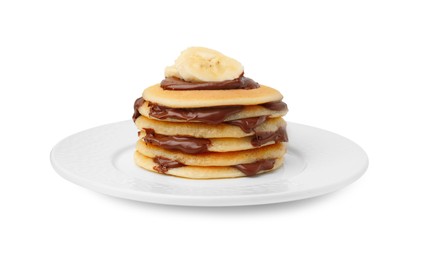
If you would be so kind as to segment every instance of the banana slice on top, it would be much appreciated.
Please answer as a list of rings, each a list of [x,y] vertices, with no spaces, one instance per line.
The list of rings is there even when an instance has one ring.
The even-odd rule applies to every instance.
[[[174,65],[170,66],[165,69],[165,77],[175,77],[191,82],[218,82],[238,78],[244,71],[242,64],[236,60],[226,56],[221,53],[214,50],[202,47],[190,47],[182,52],[180,56],[176,60]]]

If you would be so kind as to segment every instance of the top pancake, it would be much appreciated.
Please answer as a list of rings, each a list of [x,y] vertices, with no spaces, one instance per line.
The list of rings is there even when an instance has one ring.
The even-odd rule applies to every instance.
[[[261,85],[259,88],[246,90],[246,89],[214,90],[165,90],[160,87],[159,83],[144,90],[142,96],[145,100],[165,106],[175,108],[189,108],[208,107],[219,106],[242,105],[253,105],[260,104],[282,100],[283,97],[279,91],[269,87]]]

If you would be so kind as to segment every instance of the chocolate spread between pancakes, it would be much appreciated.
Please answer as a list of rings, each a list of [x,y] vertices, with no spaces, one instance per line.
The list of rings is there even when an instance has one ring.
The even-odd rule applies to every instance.
[[[269,142],[274,141],[275,143],[284,142],[288,142],[288,137],[285,128],[281,127],[280,127],[275,131],[269,131],[259,132],[255,131],[255,134],[251,141],[251,143],[254,147],[258,147],[263,145]]]
[[[157,105],[159,104],[149,103],[150,109],[149,115],[158,119],[175,119],[189,121],[196,121],[205,123],[210,124],[218,124],[223,122],[227,117],[231,115],[239,112],[243,110],[243,106],[226,106],[214,107],[192,108],[173,108]]]
[[[279,111],[288,109],[287,108],[287,104],[281,101],[273,101],[275,102],[271,102],[260,104],[258,104],[270,110]]]
[[[211,124],[216,124],[223,123],[226,118],[231,115],[242,111],[245,106],[222,106],[212,107],[190,108],[174,108],[158,105],[158,104],[149,102],[150,111],[149,115],[158,119],[166,119],[168,118],[187,121],[196,121]],[[243,131],[249,132],[250,124],[255,123],[253,118],[233,120],[232,124],[229,120],[227,123],[240,126]],[[258,104],[270,110],[279,111],[287,109],[287,105],[281,101],[276,101],[262,104]],[[138,109],[142,106],[145,101],[142,97],[137,99],[134,104],[134,107],[133,122],[141,115]],[[258,118],[262,121],[261,117]],[[250,128],[257,127],[255,126]]]
[[[243,76],[243,74],[237,78],[232,80],[228,80],[217,82],[189,82],[178,78],[172,77],[165,78],[160,85],[164,90],[219,90],[242,89],[246,89],[246,90],[258,88],[261,86],[258,83],[249,78]]]
[[[177,150],[181,151],[185,153],[194,154],[208,152],[208,147],[211,143],[210,139],[199,138],[184,136],[169,136],[158,134],[152,129],[148,129],[144,128],[146,135],[143,139],[147,143],[167,149],[172,150]]]
[[[134,112],[132,118],[134,122],[135,122],[137,118],[141,115],[138,109],[142,106],[145,101],[141,96],[140,98],[136,99],[134,103]]]
[[[194,154],[209,152],[208,148],[211,144],[211,141],[209,139],[184,136],[170,136],[158,134],[152,129],[144,128],[147,136],[143,137],[144,141],[148,143],[165,149],[174,150],[178,150],[185,153]],[[276,143],[287,142],[288,140],[287,134],[285,128],[281,127],[274,131],[255,132],[251,141],[252,147],[259,147],[263,145],[272,141]]]
[[[232,167],[236,168],[247,176],[255,176],[258,172],[272,169],[275,163],[275,159],[262,159],[264,160],[259,160],[252,163],[242,164],[233,165]],[[158,165],[153,167],[155,168],[153,169],[161,173],[166,174],[170,168],[176,168],[186,166],[186,165],[174,160],[159,156],[153,158],[153,161]]]
[[[242,172],[247,176],[252,176],[256,175],[259,171],[269,170],[273,168],[275,163],[275,159],[262,159],[264,160],[259,160],[253,163],[243,164],[234,165],[233,167],[236,168]]]
[[[157,165],[158,166],[154,166],[153,169],[159,172],[164,174],[167,173],[170,168],[176,168],[185,166],[186,165],[179,162],[163,157],[159,156],[155,156],[153,160]]]
[[[250,133],[254,131],[254,127],[255,128],[267,120],[267,116],[261,116],[259,117],[255,117],[239,119],[229,121],[225,122],[225,123],[233,125],[238,126],[246,133]]]

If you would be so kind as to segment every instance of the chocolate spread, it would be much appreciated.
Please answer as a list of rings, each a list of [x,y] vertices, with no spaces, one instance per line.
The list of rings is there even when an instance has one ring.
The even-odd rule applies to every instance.
[[[169,90],[218,90],[241,89],[247,89],[245,90],[259,88],[259,84],[251,79],[243,76],[243,74],[237,78],[232,80],[228,80],[217,82],[190,82],[174,77],[170,77],[166,78],[162,81],[160,85],[162,89]]]
[[[253,163],[233,165],[235,166],[233,166],[242,172],[247,176],[253,176],[257,174],[258,172],[272,169],[274,167],[275,159],[262,159],[264,160],[259,160]]]
[[[185,165],[177,161],[169,159],[164,157],[158,156],[157,156],[152,160],[158,165],[153,167],[153,169],[159,172],[164,174],[167,173],[170,168],[176,168],[185,166]]]
[[[259,160],[252,163],[244,164],[239,164],[231,166],[243,172],[247,176],[254,176],[259,172],[272,169],[275,163],[275,159],[262,159],[264,160]],[[174,160],[159,156],[156,156],[153,160],[157,165],[152,168],[161,173],[166,174],[170,168],[176,168],[186,166],[186,165]]]
[[[281,101],[274,101],[276,102],[271,102],[260,104],[258,104],[270,110],[279,111],[286,110],[287,108],[287,104]]]
[[[152,129],[144,128],[146,135],[143,140],[147,143],[167,149],[172,150],[177,150],[181,151],[185,153],[193,154],[197,154],[201,153],[208,152],[208,148],[211,144],[211,140],[203,138],[198,138],[186,136],[170,136],[158,134]],[[261,132],[255,132],[255,134],[251,141],[252,147],[258,147],[263,145],[273,140],[276,143],[283,142],[287,142],[288,140],[287,134],[285,128],[281,127],[275,131]]]
[[[181,151],[185,153],[194,154],[203,153],[208,151],[208,146],[212,143],[209,139],[189,137],[185,136],[169,136],[158,134],[152,129],[148,129],[144,128],[146,135],[143,139],[147,143],[167,149],[172,150],[177,150]]]
[[[284,142],[288,142],[288,137],[285,128],[281,127],[279,127],[276,131],[272,131],[256,132],[252,140],[251,139],[251,143],[254,147],[258,147],[263,145],[271,141],[274,141],[275,143]]]
[[[141,96],[140,98],[136,99],[134,103],[134,113],[132,117],[133,121],[135,122],[137,118],[141,115],[138,109],[142,106],[145,101]]]
[[[175,119],[189,121],[196,121],[205,123],[210,124],[218,124],[223,122],[229,116],[236,113],[241,112],[244,106],[229,106],[194,108],[172,108],[163,106],[153,103],[149,103],[150,109],[149,115],[158,119]]]
[[[160,119],[173,119],[189,121],[196,121],[211,124],[216,124],[223,123],[226,118],[231,115],[242,111],[245,106],[222,106],[212,107],[190,108],[174,108],[163,106],[149,102],[150,112],[149,111],[150,116]],[[255,118],[233,120],[233,122],[226,122],[231,124],[240,126],[243,131],[250,132],[248,129],[254,123],[258,120],[263,121],[264,117],[257,117]],[[270,110],[281,110],[286,109],[287,105],[281,101],[276,102],[271,102],[262,104],[258,104]],[[141,115],[138,110],[140,106],[142,106],[145,101],[142,97],[137,99],[134,104],[134,107],[133,122]],[[250,128],[257,127],[255,126]]]
[[[238,126],[246,133],[250,133],[255,130],[253,129],[255,128],[267,120],[267,116],[259,116],[261,117],[257,117],[238,119],[229,121],[225,122],[225,123]]]

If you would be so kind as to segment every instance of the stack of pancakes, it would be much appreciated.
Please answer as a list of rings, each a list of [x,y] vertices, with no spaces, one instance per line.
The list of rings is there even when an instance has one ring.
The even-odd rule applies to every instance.
[[[179,90],[165,89],[158,84],[146,89],[141,97],[135,101],[135,113],[133,118],[137,127],[140,131],[135,154],[136,164],[150,171],[177,176],[196,179],[228,178],[255,175],[276,169],[283,164],[283,156],[286,151],[287,136],[285,131],[286,123],[281,117],[287,113],[287,105],[281,101],[282,96],[277,90],[264,86],[251,89],[191,90]]]

